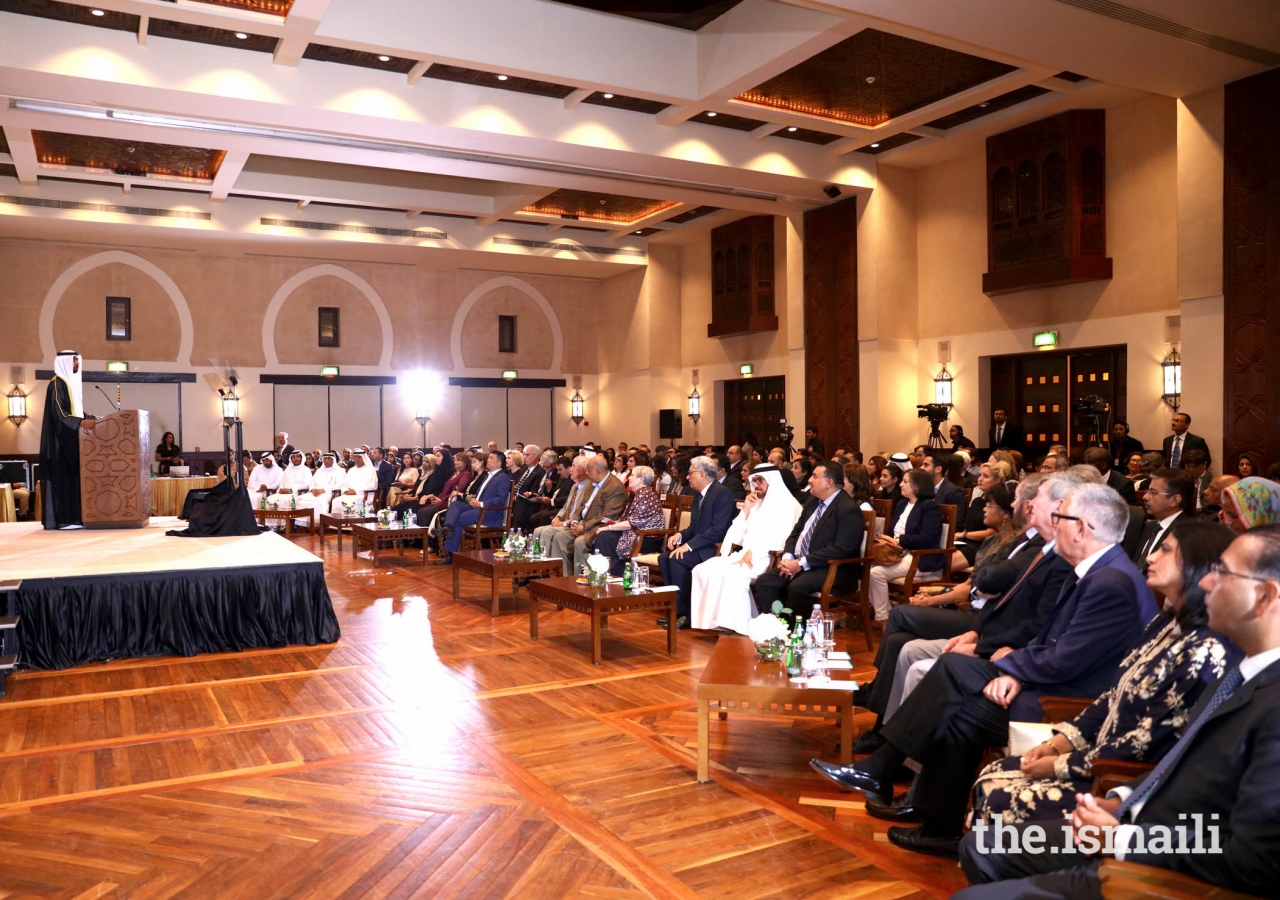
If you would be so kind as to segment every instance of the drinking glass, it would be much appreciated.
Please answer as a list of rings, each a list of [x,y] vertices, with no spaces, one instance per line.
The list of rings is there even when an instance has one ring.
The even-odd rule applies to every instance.
[[[647,592],[649,589],[649,570],[647,566],[635,564],[635,569],[633,576],[633,592]]]

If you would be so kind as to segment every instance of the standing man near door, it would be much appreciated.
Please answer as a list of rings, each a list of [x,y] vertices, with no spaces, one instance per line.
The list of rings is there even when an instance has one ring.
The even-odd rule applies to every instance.
[[[1024,453],[1025,443],[1022,426],[1008,420],[1008,411],[1003,408],[998,408],[993,411],[993,424],[989,431],[989,440],[988,449],[992,451],[999,449],[1004,449]]]
[[[1177,469],[1182,467],[1183,456],[1189,449],[1202,449],[1208,457],[1208,463],[1213,462],[1206,439],[1189,432],[1189,427],[1192,420],[1189,414],[1182,412],[1174,413],[1171,422],[1172,433],[1163,440],[1163,453],[1170,469]]]

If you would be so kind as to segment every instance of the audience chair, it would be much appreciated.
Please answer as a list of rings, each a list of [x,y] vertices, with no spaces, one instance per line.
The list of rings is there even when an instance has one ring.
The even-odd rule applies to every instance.
[[[688,525],[694,497],[675,493],[669,493],[661,496],[662,507],[668,511],[667,529],[638,530],[631,552],[631,559],[650,570],[650,584],[662,584],[658,560],[660,553],[640,553],[644,537],[653,536],[668,536],[681,531]]]
[[[1253,895],[1248,895],[1213,885],[1189,875],[1162,868],[1111,859],[1105,859],[1100,868],[1101,893],[1104,900],[1136,900],[1140,898],[1160,898],[1164,900],[1252,900]]]
[[[513,481],[506,506],[481,506],[481,514],[476,523],[464,527],[460,545],[464,549],[482,550],[486,541],[502,541],[510,529],[516,485]],[[490,511],[504,512],[502,525],[481,525]]]
[[[884,529],[887,531],[893,515],[893,501],[885,499],[873,499],[871,502],[874,509],[876,517],[884,522]]]
[[[944,520],[942,535],[938,549],[912,550],[912,563],[906,575],[893,580],[889,584],[890,600],[896,602],[904,602],[914,595],[916,586],[925,584],[936,585],[952,585],[952,557],[954,550],[954,540],[958,510],[956,506],[951,504],[938,504]],[[943,557],[943,567],[940,571],[921,574],[917,571],[921,558],[939,555]]]

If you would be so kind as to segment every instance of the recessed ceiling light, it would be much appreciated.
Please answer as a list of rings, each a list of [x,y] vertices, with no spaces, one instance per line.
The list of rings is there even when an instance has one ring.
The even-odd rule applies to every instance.
[[[387,55],[379,55],[378,57],[379,61],[384,62],[389,62],[391,58]]]
[[[498,75],[497,78],[500,81],[504,81],[508,80],[508,76],[506,75]]]
[[[634,233],[637,235],[642,235],[644,231],[638,230]]]
[[[100,9],[95,9],[91,10],[93,16],[101,17],[105,15],[104,11]]]
[[[614,94],[610,93],[604,93],[603,96],[604,99],[609,100],[614,98]]]
[[[875,76],[867,76],[864,81],[868,84],[874,84],[876,80]]]
[[[788,133],[789,132],[795,132],[798,130],[796,126],[791,126],[787,128]]]
[[[878,143],[873,143],[869,146],[872,148],[879,148],[880,144],[877,142]]]
[[[247,33],[241,32],[236,32],[235,37],[240,40],[246,40],[248,36]]]
[[[709,117],[714,117],[718,114],[717,113],[713,111],[709,111],[705,114]]]
[[[979,108],[983,109],[988,108],[989,104],[988,102],[983,102],[978,104]]]

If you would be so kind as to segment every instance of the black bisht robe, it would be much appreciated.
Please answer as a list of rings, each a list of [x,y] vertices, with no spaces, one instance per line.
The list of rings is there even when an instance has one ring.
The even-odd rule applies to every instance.
[[[180,531],[176,530],[165,532],[170,536],[204,537],[225,536],[245,536],[258,534],[265,529],[258,525],[246,489],[234,486],[233,478],[229,477],[215,486],[191,504],[189,509],[184,509],[188,514],[188,528]]]
[[[82,418],[72,415],[72,404],[67,384],[60,378],[54,377],[48,385],[43,419],[40,449],[40,477],[44,484],[42,517],[44,528],[50,530],[82,523],[80,476],[79,428]]]

